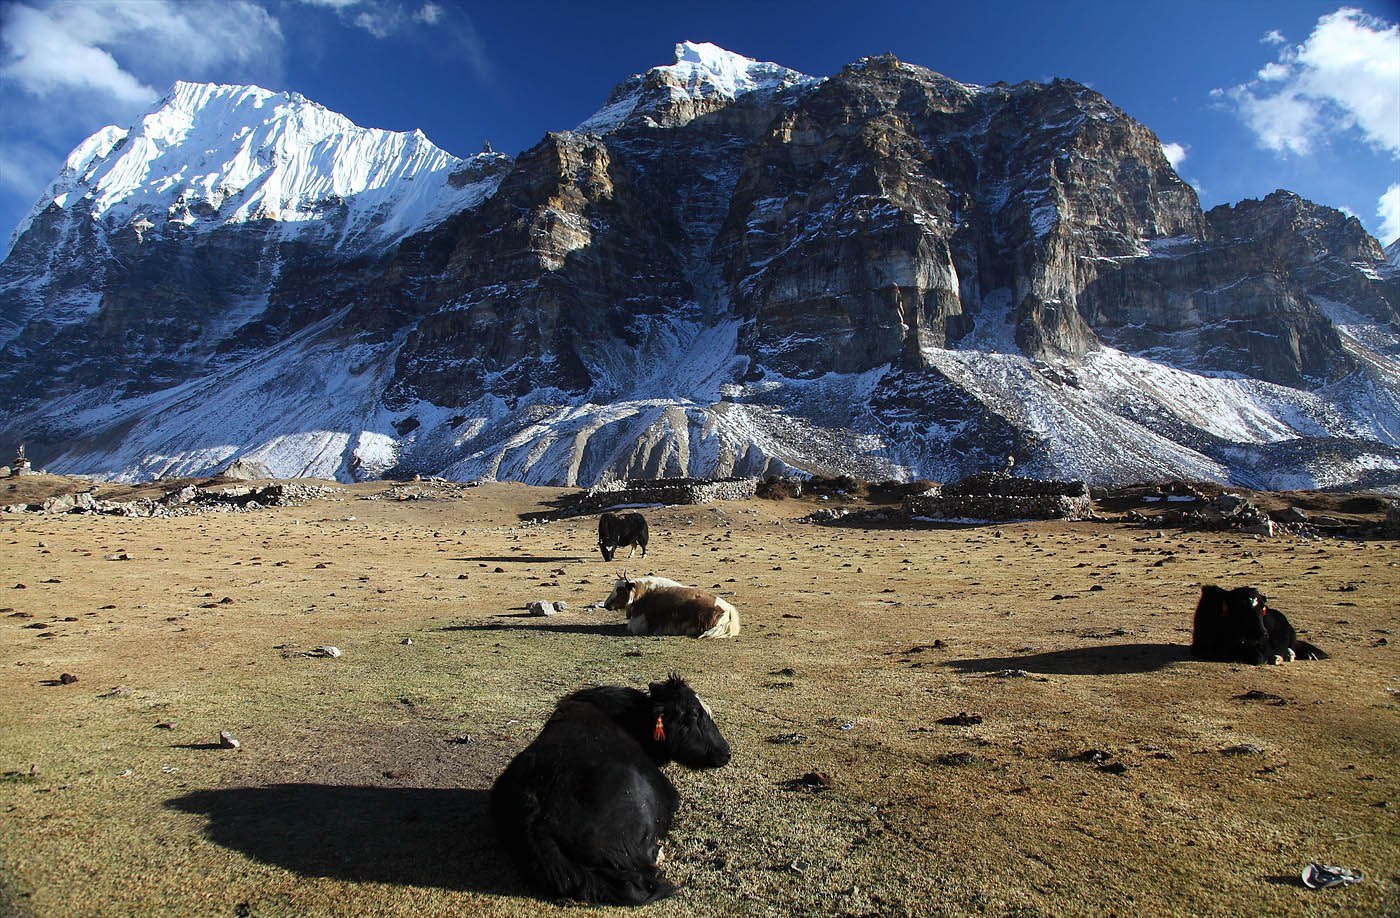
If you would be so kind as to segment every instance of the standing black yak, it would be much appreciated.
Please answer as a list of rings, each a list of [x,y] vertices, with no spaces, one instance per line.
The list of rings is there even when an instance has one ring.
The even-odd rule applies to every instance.
[[[641,548],[643,557],[646,556],[649,537],[648,525],[642,514],[635,512],[616,513],[604,512],[599,517],[598,546],[605,561],[612,561],[618,547],[631,546],[628,557],[631,558],[637,547]]]
[[[649,693],[615,685],[585,689],[563,698],[537,738],[513,760],[491,788],[492,819],[523,874],[551,895],[601,903],[637,905],[670,895],[676,888],[660,874],[663,843],[679,801],[678,792],[659,767],[672,760],[693,769],[727,765],[731,751],[699,696],[675,673],[665,682],[651,683]]]
[[[1325,659],[1327,654],[1308,642],[1298,640],[1296,631],[1283,613],[1269,607],[1266,596],[1253,587],[1240,587],[1227,591],[1215,585],[1205,585],[1202,590],[1194,618],[1191,651],[1194,656],[1208,660],[1252,664],[1291,662],[1295,659]]]

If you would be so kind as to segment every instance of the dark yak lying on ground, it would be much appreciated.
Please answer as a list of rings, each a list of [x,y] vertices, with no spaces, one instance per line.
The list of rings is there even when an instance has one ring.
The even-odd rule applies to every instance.
[[[622,513],[604,512],[599,519],[599,529],[598,546],[605,561],[612,561],[618,547],[632,546],[628,557],[631,558],[637,547],[641,548],[643,556],[646,557],[649,534],[647,522],[641,514],[636,512],[626,512]]]
[[[1295,629],[1283,614],[1267,605],[1267,597],[1253,587],[1240,587],[1227,591],[1216,585],[1203,586],[1194,619],[1191,651],[1194,656],[1207,660],[1253,664],[1290,662],[1295,659],[1325,659],[1327,654],[1308,642],[1298,640]]]
[[[651,683],[649,693],[614,685],[587,689],[563,697],[539,736],[510,763],[491,789],[492,819],[522,873],[549,894],[600,903],[639,905],[671,894],[676,888],[661,875],[662,845],[679,802],[678,792],[659,767],[672,760],[691,768],[719,767],[730,762],[730,749],[701,700],[682,678],[673,674],[666,682]]]

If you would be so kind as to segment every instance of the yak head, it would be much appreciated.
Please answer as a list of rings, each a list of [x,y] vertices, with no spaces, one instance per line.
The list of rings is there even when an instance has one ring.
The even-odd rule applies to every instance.
[[[626,610],[634,600],[634,594],[636,583],[627,577],[625,571],[623,576],[616,580],[613,590],[604,602],[604,609],[608,611]]]
[[[691,768],[707,768],[725,766],[731,759],[730,747],[713,720],[710,710],[695,692],[680,676],[673,673],[667,681],[650,684],[652,747],[663,761],[674,761]]]
[[[1267,612],[1267,597],[1254,587],[1240,587],[1229,591],[1225,598],[1226,617],[1231,632],[1243,641],[1261,641],[1268,639],[1268,630],[1264,622],[1264,616]]]

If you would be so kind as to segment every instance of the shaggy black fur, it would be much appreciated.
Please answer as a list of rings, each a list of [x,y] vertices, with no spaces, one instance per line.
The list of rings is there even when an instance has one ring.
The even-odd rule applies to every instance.
[[[1284,614],[1268,606],[1267,597],[1254,587],[1240,587],[1227,591],[1215,585],[1203,586],[1194,619],[1191,652],[1200,659],[1258,665],[1279,659],[1288,660],[1290,649],[1298,659],[1325,659],[1327,654],[1312,644],[1298,639],[1295,630]]]
[[[491,790],[491,813],[508,850],[526,878],[551,895],[601,903],[637,905],[670,895],[676,888],[662,876],[656,861],[679,801],[678,792],[659,767],[672,760],[693,769],[727,765],[731,749],[693,690],[674,673],[667,681],[651,684],[649,694],[626,687],[607,686],[581,690],[563,698],[538,737],[510,763]]]
[[[598,546],[605,561],[612,561],[618,547],[632,546],[641,548],[643,557],[646,556],[649,537],[648,525],[642,514],[635,512],[614,513],[605,512],[599,517]]]

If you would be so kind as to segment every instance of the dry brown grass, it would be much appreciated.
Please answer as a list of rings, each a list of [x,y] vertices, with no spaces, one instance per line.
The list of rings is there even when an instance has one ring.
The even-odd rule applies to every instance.
[[[1400,571],[1395,543],[1263,541],[1226,534],[1166,534],[1097,522],[910,531],[800,526],[807,500],[651,510],[651,555],[607,566],[595,555],[595,516],[521,526],[562,492],[491,484],[458,501],[370,502],[371,485],[305,507],[160,520],[28,515],[0,517],[0,608],[0,637],[0,912],[24,915],[538,915],[561,909],[534,899],[494,849],[484,792],[505,762],[534,735],[559,695],[590,682],[639,685],[678,669],[706,696],[737,755],[725,770],[672,773],[685,801],[667,853],[681,894],[644,910],[655,915],[936,914],[1042,915],[1375,914],[1397,910],[1400,673],[1395,656]],[[1332,660],[1261,668],[1202,663],[1183,658],[1199,583],[1258,584]],[[735,641],[627,637],[611,613],[588,609],[624,566],[732,594],[746,628]],[[1310,859],[1361,867],[1368,879],[1349,889],[1308,892],[1293,879]],[[572,610],[549,620],[522,617],[534,598],[566,599]],[[789,790],[785,783],[815,769],[834,777],[830,791]],[[1117,775],[1076,757],[1097,749],[1127,770]],[[294,655],[322,643],[345,651],[334,661]],[[963,710],[985,718],[971,727],[937,723]],[[1285,705],[1236,700],[1251,689],[1283,697]],[[243,741],[238,751],[209,748],[223,729]],[[1247,742],[1263,753],[1229,757],[1220,750]],[[67,671],[78,683],[49,685]]]

